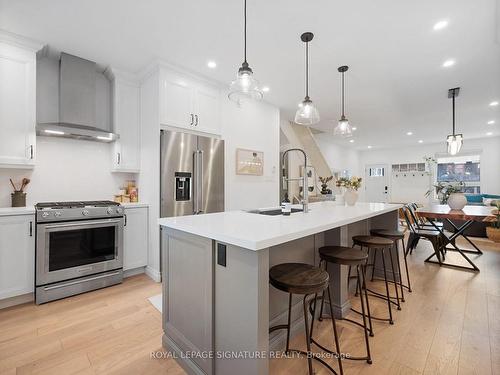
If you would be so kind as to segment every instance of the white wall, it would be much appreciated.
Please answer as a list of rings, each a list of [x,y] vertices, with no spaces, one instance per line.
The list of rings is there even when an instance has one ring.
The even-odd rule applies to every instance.
[[[429,144],[421,144],[410,147],[403,147],[377,150],[373,149],[359,152],[359,170],[363,171],[366,165],[380,163],[389,165],[389,172],[392,164],[411,163],[418,163],[423,162],[423,156],[444,156],[446,152],[445,142]],[[500,194],[500,137],[490,137],[479,139],[465,139],[462,153],[477,153],[481,154],[481,191],[485,193],[496,194]],[[391,194],[394,198],[398,199],[404,196],[406,200],[410,200],[418,202],[426,202],[424,195],[428,186],[424,179],[418,179],[418,185],[420,188],[416,189],[417,183],[411,184],[411,180],[408,184],[408,188],[412,192],[409,194],[393,190]],[[399,189],[404,189],[405,182],[401,182],[395,187]]]
[[[327,133],[322,133],[320,134],[315,134],[314,137],[319,147],[331,170],[339,171],[348,170],[352,176],[362,176],[361,171],[359,168],[359,152],[352,148],[340,146],[334,143],[334,136]]]
[[[245,103],[240,107],[229,101],[224,97],[222,107],[222,137],[225,141],[225,204],[226,210],[244,209],[275,206],[279,204],[279,109],[264,102],[253,102]],[[236,174],[236,148],[250,149],[264,152],[264,176],[245,176]]]
[[[19,183],[24,176],[32,180],[26,191],[27,195],[27,205],[32,205],[38,202],[82,200],[112,200],[113,196],[126,180],[137,179],[134,174],[110,173],[112,144],[79,140],[50,137],[37,137],[37,145],[36,166],[33,170],[19,169],[0,169],[0,207],[8,207],[12,204],[10,195],[13,190],[9,182],[9,178]],[[141,199],[141,191],[139,186],[139,199]]]

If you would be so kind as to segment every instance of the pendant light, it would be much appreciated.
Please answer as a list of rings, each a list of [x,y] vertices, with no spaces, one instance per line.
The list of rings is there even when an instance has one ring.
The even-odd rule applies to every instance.
[[[457,88],[449,89],[448,92],[448,98],[452,98],[452,134],[447,136],[447,150],[448,154],[452,155],[456,155],[460,150],[462,146],[463,142],[463,134],[455,134],[455,97],[457,97],[459,93],[460,89],[458,86]]]
[[[352,136],[352,128],[348,120],[345,115],[345,84],[344,73],[348,70],[348,66],[341,66],[337,69],[341,74],[341,117],[337,125],[334,130],[334,135],[340,135],[344,137],[348,137]]]
[[[310,41],[312,41],[314,34],[310,32],[306,32],[301,35],[301,41],[305,43],[305,66],[306,70],[305,75],[305,98],[300,104],[295,116],[295,123],[309,126],[318,123],[320,120],[319,112],[309,97],[309,51],[308,46]]]
[[[247,61],[247,1],[244,0],[244,61],[238,71],[236,80],[231,83],[228,95],[229,99],[239,104],[252,99],[262,99],[263,93],[259,87],[259,83],[253,76],[253,72]]]

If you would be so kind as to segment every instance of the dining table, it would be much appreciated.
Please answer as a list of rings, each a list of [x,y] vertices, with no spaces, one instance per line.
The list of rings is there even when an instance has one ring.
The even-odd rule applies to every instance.
[[[467,205],[461,210],[453,210],[447,205],[441,204],[418,208],[416,211],[418,216],[429,221],[435,229],[441,233],[443,241],[443,247],[442,249],[443,259],[440,258],[437,253],[433,254],[424,261],[438,264],[441,266],[446,266],[461,269],[471,270],[476,272],[480,271],[476,264],[466,254],[482,255],[483,253],[479,247],[464,233],[474,222],[479,222],[490,223],[496,221],[496,216],[493,212],[496,208],[491,206]],[[454,263],[445,262],[445,255],[447,251],[451,251],[459,253],[467,262],[470,266],[465,266]],[[459,248],[455,241],[458,237],[462,237],[473,246],[473,250]],[[445,231],[443,226],[437,224],[440,221],[447,221],[453,229],[453,232]],[[458,226],[455,222],[461,222]],[[431,258],[437,257],[437,261]]]

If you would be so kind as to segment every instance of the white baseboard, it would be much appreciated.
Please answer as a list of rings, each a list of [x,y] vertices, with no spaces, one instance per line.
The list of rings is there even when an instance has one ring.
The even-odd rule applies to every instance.
[[[146,275],[147,275],[153,280],[156,282],[161,282],[161,273],[157,270],[154,269],[149,266],[147,266],[145,270]]]
[[[140,274],[145,273],[145,266],[143,266],[141,267],[134,268],[132,269],[124,270],[123,273],[123,277],[125,278],[133,276]]]
[[[26,294],[25,294],[0,300],[0,309],[2,309],[34,301],[34,293],[28,293]]]

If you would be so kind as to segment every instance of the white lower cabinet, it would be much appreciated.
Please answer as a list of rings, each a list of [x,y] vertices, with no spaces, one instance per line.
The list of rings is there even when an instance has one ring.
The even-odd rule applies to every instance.
[[[35,257],[35,219],[33,214],[25,215],[0,216],[0,299],[8,298],[30,293],[34,291],[34,277],[35,271],[34,267]]]
[[[126,219],[126,224],[124,228],[124,245],[123,268],[125,270],[146,266],[148,262],[148,232],[149,228],[148,223],[148,207],[131,207],[125,209]]]

